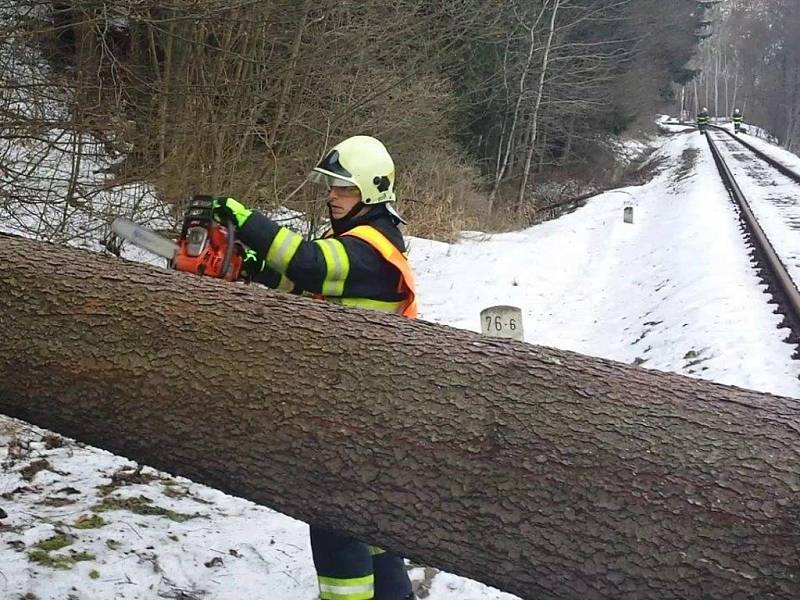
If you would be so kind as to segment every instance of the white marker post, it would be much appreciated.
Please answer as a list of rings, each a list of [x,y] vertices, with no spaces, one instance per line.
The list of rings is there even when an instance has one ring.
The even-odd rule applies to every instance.
[[[624,208],[624,222],[630,224],[634,223],[633,222],[633,207],[631,206],[627,206],[625,207]]]
[[[482,334],[492,337],[524,341],[524,335],[522,319],[522,313],[519,307],[501,305],[485,308],[480,314]]]

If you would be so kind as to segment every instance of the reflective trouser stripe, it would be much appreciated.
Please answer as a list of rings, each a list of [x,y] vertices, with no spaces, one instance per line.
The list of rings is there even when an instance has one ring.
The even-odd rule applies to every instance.
[[[285,228],[280,228],[272,242],[266,256],[266,260],[267,264],[280,273],[284,274],[303,240],[302,236],[291,231]]]
[[[325,278],[322,285],[322,294],[326,296],[342,296],[346,280],[349,274],[350,266],[349,257],[344,245],[341,241],[334,239],[321,239],[314,242],[321,250],[325,259],[327,268]]]
[[[319,577],[320,596],[321,600],[372,600],[374,595],[374,575],[371,574],[367,576],[356,578],[343,578]]]
[[[365,298],[343,298],[327,297],[326,299],[331,302],[344,306],[368,309],[401,314],[406,304],[406,301],[382,301]]]
[[[382,554],[386,552],[385,550],[379,547],[370,545],[369,548],[369,552],[371,556],[374,556]]]

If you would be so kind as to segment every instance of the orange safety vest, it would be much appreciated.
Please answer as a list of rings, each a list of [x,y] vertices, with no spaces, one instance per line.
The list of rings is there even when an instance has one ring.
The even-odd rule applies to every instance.
[[[400,314],[409,318],[417,318],[418,313],[416,300],[415,281],[408,262],[404,254],[375,227],[368,225],[360,225],[340,235],[355,237],[367,243],[379,253],[382,257],[399,271],[401,275],[398,291],[406,296],[407,300],[405,307]],[[325,238],[332,237],[333,231],[329,230],[321,237]],[[324,295],[314,293],[314,297],[325,299]]]

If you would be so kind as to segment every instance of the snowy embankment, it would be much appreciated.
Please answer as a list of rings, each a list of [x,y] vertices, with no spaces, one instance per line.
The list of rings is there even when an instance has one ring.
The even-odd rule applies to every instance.
[[[110,145],[94,136],[70,127],[69,96],[38,52],[12,37],[0,41],[0,97],[4,117],[0,125],[0,231],[62,243],[97,251],[107,248],[111,220],[117,216],[125,216],[154,228],[169,228],[175,223],[168,206],[161,201],[150,185],[140,182],[114,181],[114,165],[125,157],[116,155]],[[155,264],[164,263],[132,246],[125,246],[121,253],[124,258]],[[43,5],[26,10],[44,10]]]
[[[690,133],[669,139],[653,160],[663,160],[660,173],[648,185],[609,192],[592,200],[584,209],[522,232],[490,236],[472,235],[457,246],[414,240],[412,250],[420,285],[423,318],[479,331],[479,310],[494,304],[513,304],[523,308],[526,341],[780,394],[800,396],[797,364],[790,359],[794,348],[782,341],[789,331],[776,329],[782,318],[773,313],[742,239],[736,213],[719,178],[707,145],[699,134]],[[625,224],[622,219],[624,206],[634,207],[634,224]]]
[[[316,577],[312,566],[307,525],[268,509],[197,484],[145,469],[140,473],[126,460],[0,415],[0,598],[31,600],[181,598],[301,600],[316,598]],[[67,92],[51,82],[51,70],[37,52],[7,37],[0,45],[0,78],[6,119],[0,125],[0,231],[103,251],[108,242],[109,223],[115,216],[125,216],[154,228],[172,228],[175,217],[147,184],[114,182],[115,159],[101,140],[63,125],[70,122]],[[412,573],[430,598],[445,600],[485,599],[495,600],[512,598],[468,580],[419,568]],[[126,259],[160,265],[165,261],[127,244],[120,251]],[[39,123],[35,138],[23,127],[30,121]],[[281,220],[291,222],[291,213]]]
[[[792,354],[750,262],[733,209],[719,181],[707,147],[698,134],[671,136],[654,156],[660,172],[645,186],[622,189],[598,196],[577,212],[524,231],[500,235],[466,234],[459,244],[447,244],[418,239],[411,240],[411,258],[419,280],[422,318],[478,331],[480,309],[493,304],[516,304],[523,309],[527,341],[800,398]],[[0,431],[4,466],[0,487],[6,518],[1,520],[4,544],[0,547],[0,597],[15,598],[31,592],[37,598],[263,598],[271,600],[311,600],[317,596],[306,525],[270,510],[193,483],[145,469],[139,474],[126,460],[6,419]],[[415,568],[412,575],[423,585],[420,596],[437,600],[512,600],[510,596],[461,577]],[[623,207],[634,206],[634,224],[623,223]]]
[[[743,194],[756,220],[764,232],[774,250],[781,258],[782,262],[796,287],[800,281],[800,207],[798,200],[800,189],[798,182],[781,173],[730,136],[715,132],[710,134],[715,138],[717,146]]]
[[[567,217],[522,232],[495,236],[469,234],[455,246],[413,239],[412,261],[419,278],[422,318],[478,330],[478,310],[493,303],[516,304],[524,309],[527,341],[796,396],[800,395],[789,358],[793,348],[785,345],[744,251],[734,216],[699,136],[675,136],[658,152],[663,170],[650,185],[603,194]],[[0,416],[0,598],[33,600],[174,598],[312,600],[317,590],[305,523],[198,484],[147,469],[138,470],[127,460]],[[57,124],[69,123],[68,98],[51,80],[47,64],[33,51],[11,40],[0,46],[0,77],[8,79],[4,99],[7,119],[0,137],[0,201],[0,229],[102,251],[111,217],[123,215],[155,227],[172,227],[174,218],[147,185],[109,182],[115,163],[102,141]],[[513,600],[512,596],[454,575],[416,567],[412,572],[420,597],[435,600]],[[35,138],[5,128],[30,119],[55,124]],[[159,265],[164,261],[125,245],[122,256]],[[635,206],[634,225],[622,224],[622,206]],[[38,101],[22,95],[27,86],[39,90]],[[662,128],[679,134],[688,127],[663,124]],[[77,164],[71,160],[79,147],[83,156]]]
[[[771,158],[772,158],[797,173],[800,173],[800,157],[793,153],[788,151],[781,147],[765,141],[757,137],[744,133],[740,133],[741,138]]]

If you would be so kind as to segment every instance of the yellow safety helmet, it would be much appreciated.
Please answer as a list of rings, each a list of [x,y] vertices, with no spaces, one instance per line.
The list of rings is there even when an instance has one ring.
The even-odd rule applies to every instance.
[[[314,169],[310,177],[313,181],[333,187],[356,186],[361,194],[361,201],[367,205],[391,202],[395,201],[395,165],[385,146],[378,139],[368,136],[359,135],[348,138],[332,148]]]

